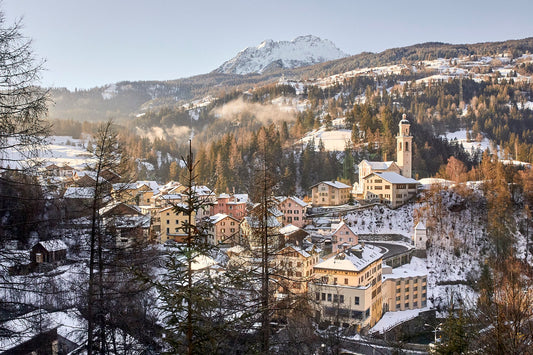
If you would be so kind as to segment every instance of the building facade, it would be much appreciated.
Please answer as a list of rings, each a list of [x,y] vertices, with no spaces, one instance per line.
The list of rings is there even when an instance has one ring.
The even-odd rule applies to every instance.
[[[312,206],[331,206],[342,205],[348,203],[351,197],[351,186],[345,184],[337,181],[324,181],[311,186],[312,192]]]
[[[393,208],[399,207],[415,196],[417,192],[417,188],[419,184],[416,180],[391,172],[376,172],[369,175],[364,178],[364,198],[369,200],[378,199]]]
[[[343,251],[324,261],[314,266],[315,281],[309,284],[309,291],[311,296],[316,302],[316,316],[319,321],[328,321],[338,325],[347,326],[355,326],[359,329],[375,325],[382,315],[383,310],[382,303],[382,257],[385,251],[376,246],[368,245],[364,246],[360,244]]]

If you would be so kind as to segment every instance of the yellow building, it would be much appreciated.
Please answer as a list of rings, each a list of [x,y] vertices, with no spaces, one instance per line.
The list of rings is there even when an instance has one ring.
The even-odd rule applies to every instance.
[[[354,325],[359,329],[372,326],[382,317],[382,260],[385,250],[377,246],[359,244],[343,251],[314,266],[315,281],[309,284],[309,291],[311,296],[316,302],[316,316],[321,321],[327,321],[344,326]]]
[[[423,308],[427,306],[427,269],[424,267],[417,270],[410,267],[402,266],[394,269],[385,265],[383,268],[383,306],[385,312],[392,311],[399,311]]]
[[[312,206],[331,206],[342,205],[348,203],[350,199],[351,195],[351,191],[352,187],[343,183],[336,181],[324,181],[311,186],[312,192]]]
[[[152,234],[155,239],[161,243],[164,243],[168,240],[173,240],[177,242],[185,242],[187,235],[185,230],[183,230],[183,224],[188,221],[188,216],[181,213],[177,213],[172,206],[156,211],[153,220],[153,230]],[[192,223],[194,226],[195,215],[193,211],[192,219]]]
[[[306,293],[308,289],[308,282],[311,278],[313,274],[313,268],[319,259],[319,250],[315,245],[310,245],[306,248],[302,248],[294,245],[288,245],[275,253],[275,266],[273,271],[274,277],[278,279],[277,285],[279,289],[277,290],[279,294],[284,294],[288,293],[297,294]]]
[[[416,196],[417,191],[418,181],[411,178],[407,178],[401,175],[391,172],[376,172],[369,175],[364,178],[364,190],[363,197],[369,200],[378,199],[387,204],[392,208],[395,208],[402,205],[410,199]]]

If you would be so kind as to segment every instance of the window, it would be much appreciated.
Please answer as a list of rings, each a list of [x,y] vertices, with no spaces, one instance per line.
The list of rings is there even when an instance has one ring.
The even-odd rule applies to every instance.
[[[354,301],[355,305],[359,305],[360,301],[360,298],[357,296],[355,296]]]
[[[401,297],[400,296],[396,296],[396,301],[400,301]]]
[[[413,303],[413,307],[417,307],[418,302],[416,301],[414,302]]]
[[[327,296],[327,301],[331,302],[332,300],[332,294],[328,293]]]
[[[320,299],[320,293],[318,292],[316,292],[316,301],[319,301]]]
[[[168,220],[166,220],[166,224],[170,224],[170,221]]]
[[[405,302],[405,308],[409,308],[409,302]]]
[[[333,302],[339,303],[338,302],[338,294],[334,294],[333,297]]]
[[[356,311],[352,310],[351,318],[356,319],[363,319],[363,312],[359,311]]]
[[[410,292],[409,291],[409,287],[406,287],[405,290],[406,293]]]
[[[321,300],[324,301],[325,301],[326,297],[326,295],[327,294],[323,293],[321,295]]]
[[[339,303],[344,303],[344,295],[340,295],[339,298]]]
[[[179,220],[175,220],[175,224],[179,224]]]
[[[345,278],[344,280],[344,284],[347,285],[348,283],[348,278]]]
[[[336,285],[337,283],[337,278],[335,277],[333,281],[333,284]]]

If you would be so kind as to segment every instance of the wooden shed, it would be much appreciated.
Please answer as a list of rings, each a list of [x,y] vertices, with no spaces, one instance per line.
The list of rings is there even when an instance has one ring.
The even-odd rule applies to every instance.
[[[61,240],[57,239],[52,239],[54,240],[42,241],[33,246],[30,253],[30,258],[32,262],[37,263],[51,263],[62,260],[66,259],[67,247],[65,243]]]

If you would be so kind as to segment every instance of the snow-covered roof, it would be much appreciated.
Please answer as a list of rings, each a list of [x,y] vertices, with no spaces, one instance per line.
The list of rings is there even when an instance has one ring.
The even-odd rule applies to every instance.
[[[155,181],[149,180],[146,180],[142,181],[136,181],[136,187],[139,188],[143,186],[143,185],[148,187],[155,193],[157,193],[158,192],[160,187],[158,183]]]
[[[133,190],[137,188],[137,185],[134,183],[115,183],[113,184],[112,185],[112,189],[116,191],[123,190]]]
[[[177,193],[179,194],[171,194],[161,195],[157,196],[158,199],[165,200],[180,200],[184,198],[183,194]]]
[[[353,234],[357,235],[357,233],[349,226],[342,220],[336,227],[332,234],[333,235],[337,233],[343,226],[346,226]],[[333,228],[333,225],[332,226]]]
[[[245,203],[249,201],[249,199],[248,194],[234,194],[235,201],[233,202],[238,203]]]
[[[259,219],[253,216],[246,216],[248,217],[244,217],[243,221],[246,221],[250,227],[255,228],[257,228],[261,227],[261,223]],[[267,226],[271,228],[277,228],[281,227],[281,223],[278,220],[278,219],[270,215],[267,219]]]
[[[239,254],[246,250],[241,246],[240,245],[236,245],[232,247],[226,250],[228,251],[225,252],[230,253],[232,253]]]
[[[207,186],[199,185],[198,186],[194,186],[192,187],[192,191],[196,193],[197,195],[202,196],[208,196],[213,194],[213,193]]]
[[[279,230],[280,234],[287,235],[289,235],[298,231],[298,230],[302,230],[300,228],[291,224],[288,224]]]
[[[403,265],[399,267],[391,269],[391,273],[387,273],[383,272],[382,276],[384,280],[389,279],[393,279],[413,277],[420,277],[427,276],[428,272],[427,268],[424,263],[420,262],[416,258],[412,258],[414,259],[408,264]]]
[[[377,161],[372,161],[364,160],[359,164],[361,164],[364,162],[370,166],[373,171],[380,170],[385,170],[389,168],[393,163],[394,165],[394,161],[381,162]]]
[[[305,250],[297,246],[290,244],[292,245],[288,245],[283,249],[291,248],[297,252],[298,253],[305,258],[307,258],[311,256],[312,255]],[[280,254],[283,254],[281,251]]]
[[[63,197],[66,198],[83,198],[85,199],[94,197],[94,191],[95,191],[94,187],[68,187],[65,192]]]
[[[109,204],[106,206],[102,207],[99,211],[99,215],[104,215],[108,212],[120,205],[122,205],[129,209],[130,209],[133,214],[142,214],[141,208],[139,206],[127,204],[120,202],[117,203]]]
[[[173,206],[169,206],[164,208],[158,211],[161,212],[159,213],[169,210],[171,210],[175,207]],[[180,206],[184,208],[188,208],[188,206],[187,205],[182,203],[178,203],[177,205],[176,203],[176,206]]]
[[[352,271],[359,272],[361,271],[374,262],[382,258],[384,254],[383,250],[379,246],[367,245],[363,246],[360,244],[345,250],[322,262],[315,265],[314,268],[319,269],[324,269],[346,271]]]
[[[51,239],[53,240],[42,241],[37,244],[39,244],[44,247],[47,251],[56,251],[63,250],[67,249],[67,245],[61,240],[57,239]]]
[[[194,271],[202,270],[212,266],[216,264],[215,260],[208,256],[204,255],[198,255],[192,260],[191,269]]]
[[[415,230],[425,230],[426,228],[425,224],[423,223],[425,222],[419,221],[415,227]]]
[[[281,204],[282,203],[287,200],[290,199],[299,205],[303,207],[309,206],[308,205],[308,204],[299,198],[295,196],[291,196],[287,197],[285,196],[284,196],[277,197],[277,198]]]
[[[214,224],[218,223],[219,222],[225,218],[229,216],[226,214],[220,213],[218,213],[214,215],[209,217],[211,223]]]
[[[344,188],[351,188],[351,186],[350,186],[338,181],[323,181],[319,183],[312,186],[310,187],[312,188],[319,185],[319,184],[323,183],[335,188],[341,189]]]
[[[418,184],[420,183],[416,180],[411,178],[408,178],[394,172],[374,172],[373,174],[389,182],[393,184]],[[366,179],[372,175],[372,174],[371,174],[364,178]]]
[[[432,185],[437,185],[450,186],[454,184],[454,182],[453,181],[439,178],[424,178],[419,180],[419,183],[424,187]]]

